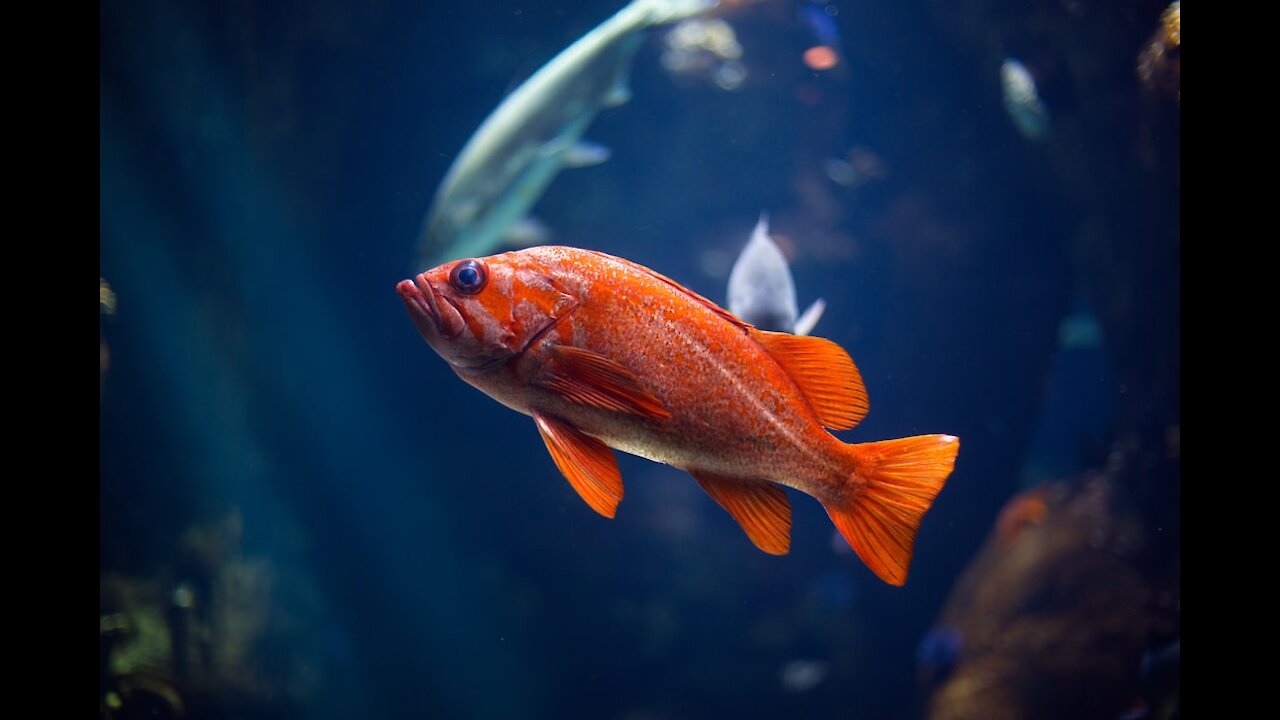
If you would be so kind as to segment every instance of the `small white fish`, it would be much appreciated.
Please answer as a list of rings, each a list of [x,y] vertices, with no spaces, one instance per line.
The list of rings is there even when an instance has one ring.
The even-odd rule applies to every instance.
[[[1085,307],[1063,318],[1059,325],[1058,333],[1060,350],[1085,349],[1095,349],[1101,347],[1103,342],[1101,325],[1096,316]]]
[[[1040,98],[1034,79],[1028,69],[1016,59],[1008,58],[1002,63],[1000,73],[1004,106],[1018,130],[1024,137],[1034,140],[1042,139],[1048,134],[1050,126],[1048,109]]]
[[[818,299],[798,318],[795,286],[785,256],[769,235],[767,215],[762,214],[749,241],[734,264],[729,276],[727,305],[731,313],[762,330],[787,332],[799,335],[807,335],[817,323],[825,309],[825,300]]]
[[[829,673],[830,665],[824,661],[807,659],[797,659],[788,662],[780,669],[779,676],[782,686],[787,690],[794,693],[802,693],[811,690],[823,681]]]
[[[630,98],[628,79],[631,62],[647,29],[698,15],[714,7],[719,0],[634,0],[552,59],[500,103],[470,138],[446,174],[429,210],[419,245],[419,266],[431,267],[452,259],[487,255],[502,242],[504,236],[540,198],[549,183],[562,168],[595,164],[608,159],[608,150],[581,142],[584,131],[602,108],[621,105]]]

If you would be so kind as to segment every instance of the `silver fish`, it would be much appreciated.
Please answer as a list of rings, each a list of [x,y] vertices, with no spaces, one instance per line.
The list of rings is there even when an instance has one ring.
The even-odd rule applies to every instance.
[[[762,330],[787,332],[799,335],[807,335],[817,323],[825,309],[825,300],[818,299],[798,318],[795,286],[785,257],[768,233],[768,218],[762,214],[747,244],[735,262],[729,276],[727,305],[731,313]]]
[[[1039,140],[1047,136],[1050,129],[1049,111],[1041,99],[1034,79],[1029,70],[1017,59],[1009,58],[1002,63],[1000,72],[1003,100],[1006,111],[1021,134],[1030,140]]]
[[[487,255],[502,242],[504,236],[539,199],[552,179],[564,167],[585,166],[605,161],[608,150],[580,141],[583,134],[600,109],[620,105],[630,99],[628,78],[631,62],[647,29],[701,14],[717,5],[719,0],[634,0],[553,58],[500,103],[470,138],[444,177],[428,213],[419,245],[419,267],[432,267],[452,259]]]

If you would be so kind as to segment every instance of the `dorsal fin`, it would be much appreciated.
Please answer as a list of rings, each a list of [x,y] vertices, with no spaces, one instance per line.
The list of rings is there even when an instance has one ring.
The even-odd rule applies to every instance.
[[[850,430],[863,419],[869,410],[869,400],[859,372],[847,352],[837,344],[824,338],[791,335],[787,333],[765,331],[752,328],[751,335],[793,379],[814,411],[823,426],[836,430]]]
[[[683,293],[706,307],[745,332],[755,328],[715,303],[666,276],[651,269],[628,260],[590,249],[585,251],[625,265],[664,283]]]

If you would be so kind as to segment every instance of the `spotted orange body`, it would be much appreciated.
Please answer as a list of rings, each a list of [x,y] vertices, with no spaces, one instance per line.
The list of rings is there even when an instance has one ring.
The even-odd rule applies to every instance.
[[[398,284],[397,290],[419,332],[462,379],[514,410],[532,417],[556,465],[586,502],[600,514],[613,518],[624,491],[612,448],[684,469],[740,524],[756,547],[773,554],[788,553],[791,511],[784,485],[818,498],[847,541],[874,572],[891,584],[904,584],[919,522],[952,470],[959,442],[951,435],[931,435],[862,444],[844,444],[825,429],[852,429],[870,407],[860,375],[847,353],[830,340],[757,330],[709,301],[646,267],[595,251],[547,246],[447,263]]]

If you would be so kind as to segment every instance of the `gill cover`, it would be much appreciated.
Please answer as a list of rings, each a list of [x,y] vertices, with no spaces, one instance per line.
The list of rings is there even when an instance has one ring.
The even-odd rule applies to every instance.
[[[514,252],[486,258],[461,260],[442,265],[419,276],[419,287],[425,282],[424,295],[436,316],[435,338],[424,336],[437,352],[457,368],[479,372],[490,370],[518,355],[577,306],[577,300],[562,288],[540,265]]]

